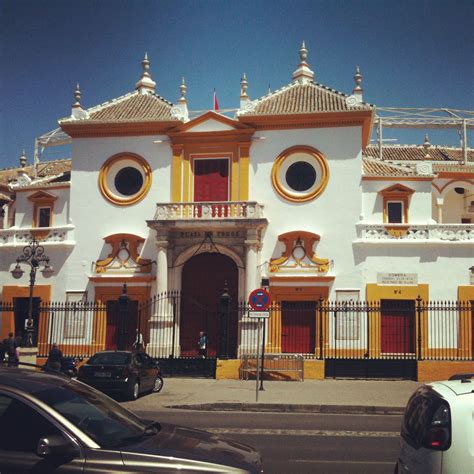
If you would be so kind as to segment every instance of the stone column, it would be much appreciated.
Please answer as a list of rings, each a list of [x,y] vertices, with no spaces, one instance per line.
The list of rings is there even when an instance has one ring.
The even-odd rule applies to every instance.
[[[158,237],[155,243],[157,250],[156,280],[156,294],[160,294],[168,291],[168,260],[167,256],[168,246],[168,241],[163,239],[159,240]]]
[[[173,305],[173,301],[169,294],[168,283],[168,243],[167,236],[163,236],[157,235],[155,243],[157,251],[156,264],[156,276],[155,297],[149,322],[149,342],[147,346],[147,352],[154,357],[169,357],[171,354],[176,355],[176,346],[173,351],[173,344],[172,340],[174,335],[176,343],[176,330],[180,323],[174,320]]]
[[[437,220],[438,224],[441,224],[443,220],[442,217],[442,211],[444,202],[444,198],[436,198],[437,212]]]
[[[246,261],[245,284],[246,284],[245,293],[247,298],[251,291],[258,287],[257,278],[257,255],[258,251],[259,243],[257,232],[255,229],[249,229],[247,232],[247,240],[245,240],[246,252]]]

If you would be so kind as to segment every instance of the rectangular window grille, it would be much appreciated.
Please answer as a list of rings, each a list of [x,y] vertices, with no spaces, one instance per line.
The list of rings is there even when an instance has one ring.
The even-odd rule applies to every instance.
[[[49,207],[45,207],[43,208],[39,208],[38,211],[38,227],[50,227],[51,225],[51,208]]]
[[[388,222],[391,223],[403,223],[404,219],[403,218],[403,203],[401,202],[388,202],[387,205],[387,212]]]

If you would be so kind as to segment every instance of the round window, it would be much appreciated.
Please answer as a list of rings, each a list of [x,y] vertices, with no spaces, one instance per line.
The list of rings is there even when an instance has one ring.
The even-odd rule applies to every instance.
[[[141,200],[147,193],[151,185],[151,168],[144,159],[137,155],[128,153],[116,155],[108,159],[101,168],[99,176],[99,187],[104,197],[111,202],[118,205],[131,205]]]
[[[126,196],[130,196],[138,193],[141,188],[143,184],[143,179],[142,175],[138,169],[131,167],[126,167],[121,169],[118,172],[115,177],[114,183],[116,188],[118,192]]]
[[[272,183],[277,193],[285,199],[294,202],[305,202],[313,199],[323,192],[327,184],[329,177],[329,170],[327,162],[323,155],[315,149],[304,146],[297,146],[286,150],[276,159],[272,169]]]
[[[299,161],[301,162],[296,162],[290,165],[285,175],[286,181],[291,188],[296,191],[306,191],[311,188],[314,184],[316,180],[316,171],[312,165],[304,161]]]

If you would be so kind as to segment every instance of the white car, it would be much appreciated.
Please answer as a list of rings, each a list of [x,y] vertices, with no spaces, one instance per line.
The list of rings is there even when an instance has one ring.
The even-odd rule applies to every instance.
[[[395,474],[463,474],[474,473],[474,374],[461,374],[452,376],[449,380],[429,383],[418,388],[408,401],[401,429],[400,452],[395,470]]]

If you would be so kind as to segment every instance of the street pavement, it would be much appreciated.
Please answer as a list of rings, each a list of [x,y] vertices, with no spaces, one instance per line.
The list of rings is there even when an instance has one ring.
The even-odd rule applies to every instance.
[[[149,412],[165,408],[201,410],[265,411],[288,412],[335,413],[401,414],[409,398],[416,388],[420,386],[420,382],[401,380],[341,380],[327,379],[322,381],[314,380],[307,380],[303,382],[271,381],[263,381],[263,390],[257,390],[257,381],[223,380],[188,378],[165,378],[164,387],[160,393],[143,396],[136,401],[123,403],[132,410]]]

